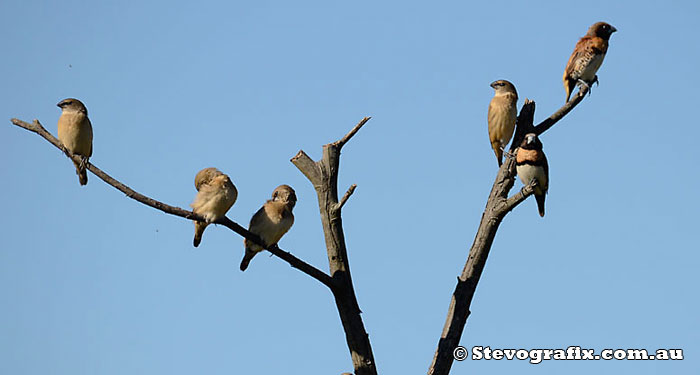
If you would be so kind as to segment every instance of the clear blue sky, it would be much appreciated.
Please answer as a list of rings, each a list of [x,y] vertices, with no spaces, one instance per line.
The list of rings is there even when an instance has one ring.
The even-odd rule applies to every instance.
[[[565,102],[561,74],[575,43],[593,22],[605,20],[617,27],[596,88],[575,111],[541,138],[549,160],[551,181],[546,218],[540,218],[531,198],[507,217],[495,240],[461,344],[509,348],[683,348],[687,360],[672,362],[593,361],[581,362],[466,361],[454,363],[453,373],[588,374],[679,374],[697,371],[700,330],[698,227],[698,119],[699,4],[692,1],[658,4],[636,1],[547,2],[377,2],[373,1],[95,2],[3,1],[0,112],[3,116],[0,176],[4,213],[0,219],[0,374],[336,374],[353,369],[330,292],[277,258],[258,256],[244,274],[237,269],[243,252],[242,239],[225,228],[209,227],[199,248],[192,248],[193,224],[133,202],[92,175],[88,186],[80,188],[71,163],[44,140],[9,123],[9,118],[38,119],[55,134],[59,100],[74,96],[86,102],[95,131],[93,163],[136,190],[171,204],[187,208],[194,196],[193,177],[200,168],[214,166],[232,176],[240,197],[227,216],[244,225],[279,183],[291,184],[297,191],[296,223],[279,245],[325,271],[327,262],[314,188],[288,160],[301,148],[318,159],[322,144],[337,140],[365,115],[374,117],[343,150],[340,180],[341,190],[356,182],[359,187],[344,209],[344,223],[356,290],[381,374],[421,374],[427,370],[439,337],[455,281],[464,264],[497,169],[487,138],[486,115],[493,79],[514,81],[520,95],[537,101],[536,121],[549,115]]]

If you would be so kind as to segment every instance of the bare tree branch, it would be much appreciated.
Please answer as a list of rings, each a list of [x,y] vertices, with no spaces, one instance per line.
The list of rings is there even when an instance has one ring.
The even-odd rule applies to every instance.
[[[340,208],[347,200],[354,190],[354,184],[339,202],[338,197],[337,181],[339,170],[340,152],[343,145],[349,141],[370,118],[366,117],[348,133],[338,141],[323,146],[323,155],[320,161],[311,162],[304,152],[300,151],[291,161],[312,183],[317,193],[319,208],[325,239],[329,262],[330,273],[337,287],[334,291],[335,302],[339,313],[354,366],[355,375],[376,375],[377,371],[370,342],[361,317],[361,311],[355,294],[351,276],[341,217]]]
[[[533,125],[535,102],[526,98],[517,120],[515,134],[505,161],[499,170],[492,188],[476,235],[463,270],[459,277],[451,299],[445,324],[432,362],[428,371],[430,375],[448,375],[455,358],[453,354],[455,349],[459,344],[467,320],[470,314],[470,306],[477,286],[484,268],[494,239],[501,222],[510,211],[532,194],[537,183],[534,181],[522,188],[520,192],[509,198],[508,194],[515,182],[516,170],[514,154],[527,133],[534,132],[539,135],[545,132],[561,119],[583,100],[589,89],[585,88],[580,89],[577,95],[536,127]]]
[[[321,179],[321,172],[317,164],[301,149],[290,161],[298,167],[298,168],[312,183],[315,186],[320,183]]]
[[[372,117],[365,117],[342,138],[334,143],[340,148],[352,138],[371,118]]]
[[[329,275],[298,258],[288,252],[281,249],[275,244],[268,245],[263,243],[260,238],[226,217],[224,217],[214,222],[224,226],[238,234],[261,246],[276,256],[285,261],[295,268],[317,280],[333,290],[335,286],[333,280]],[[192,212],[178,207],[168,205],[139,193],[113,178],[93,164],[88,162],[86,168],[105,182],[123,193],[128,197],[148,206],[169,214],[185,218],[190,220],[205,221],[203,217]],[[73,155],[62,145],[60,141],[43,127],[37,119],[29,123],[13,118],[11,123],[38,134],[56,147],[60,149],[70,158],[77,162],[81,161],[80,157]]]
[[[338,210],[342,209],[342,208],[350,197],[354,192],[357,187],[357,185],[356,184],[352,184],[340,200],[335,209]]]
[[[537,125],[534,129],[534,133],[538,135],[543,133],[550,128],[567,114],[574,108],[584,99],[585,95],[589,92],[590,88],[586,86],[582,86],[579,90],[576,96],[571,99],[563,106],[549,117]]]
[[[533,179],[530,183],[522,188],[519,192],[515,194],[499,205],[495,212],[496,216],[501,218],[511,211],[518,205],[527,199],[531,195],[534,193],[534,190],[538,183],[536,179]]]

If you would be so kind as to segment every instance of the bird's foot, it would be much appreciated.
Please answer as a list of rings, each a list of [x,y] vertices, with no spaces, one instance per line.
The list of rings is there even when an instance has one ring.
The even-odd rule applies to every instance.
[[[585,87],[589,95],[591,94],[591,84],[596,81],[595,80],[590,84],[587,82],[579,78],[577,82],[582,88]]]
[[[591,84],[595,83],[597,87],[598,85],[599,87],[599,82],[598,77],[599,76],[595,75],[593,81],[592,80]]]
[[[585,81],[582,79],[578,79],[577,81],[578,85],[587,88],[585,89],[590,89],[590,85]]]

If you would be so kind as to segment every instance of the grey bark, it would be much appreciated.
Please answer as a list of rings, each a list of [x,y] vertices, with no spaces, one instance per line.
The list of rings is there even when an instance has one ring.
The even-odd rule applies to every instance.
[[[377,371],[368,335],[365,329],[361,316],[361,311],[354,291],[343,230],[341,212],[343,206],[355,190],[356,185],[352,185],[339,201],[337,185],[341,149],[360,129],[370,119],[366,117],[355,126],[351,131],[338,141],[323,146],[322,160],[314,161],[302,150],[291,159],[292,163],[309,179],[317,193],[320,215],[326,243],[330,272],[334,286],[332,290],[345,334],[348,347],[350,351],[356,375],[376,375]]]

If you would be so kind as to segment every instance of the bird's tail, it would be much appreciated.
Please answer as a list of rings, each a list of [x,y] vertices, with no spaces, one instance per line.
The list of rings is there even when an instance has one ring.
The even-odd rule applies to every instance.
[[[78,175],[80,185],[83,186],[87,184],[88,180],[87,173],[86,169],[79,164],[74,162],[76,170],[76,174]]]
[[[203,222],[195,221],[194,223],[195,227],[195,231],[193,243],[194,247],[198,247],[201,242],[202,236],[208,224]]]
[[[245,253],[240,265],[240,269],[241,271],[245,271],[248,267],[250,263],[250,262],[256,254],[257,252],[254,251],[247,247],[246,246]]]
[[[567,104],[570,99],[570,97],[576,85],[576,81],[575,81],[571,79],[566,79],[564,80],[564,84],[566,91],[566,102]]]
[[[497,158],[498,163],[499,167],[500,168],[502,164],[503,150],[501,146],[500,142],[496,141],[497,142],[492,142],[492,147]]]
[[[539,214],[542,217],[546,216],[545,215],[545,194],[536,194],[535,197],[537,203]]]

